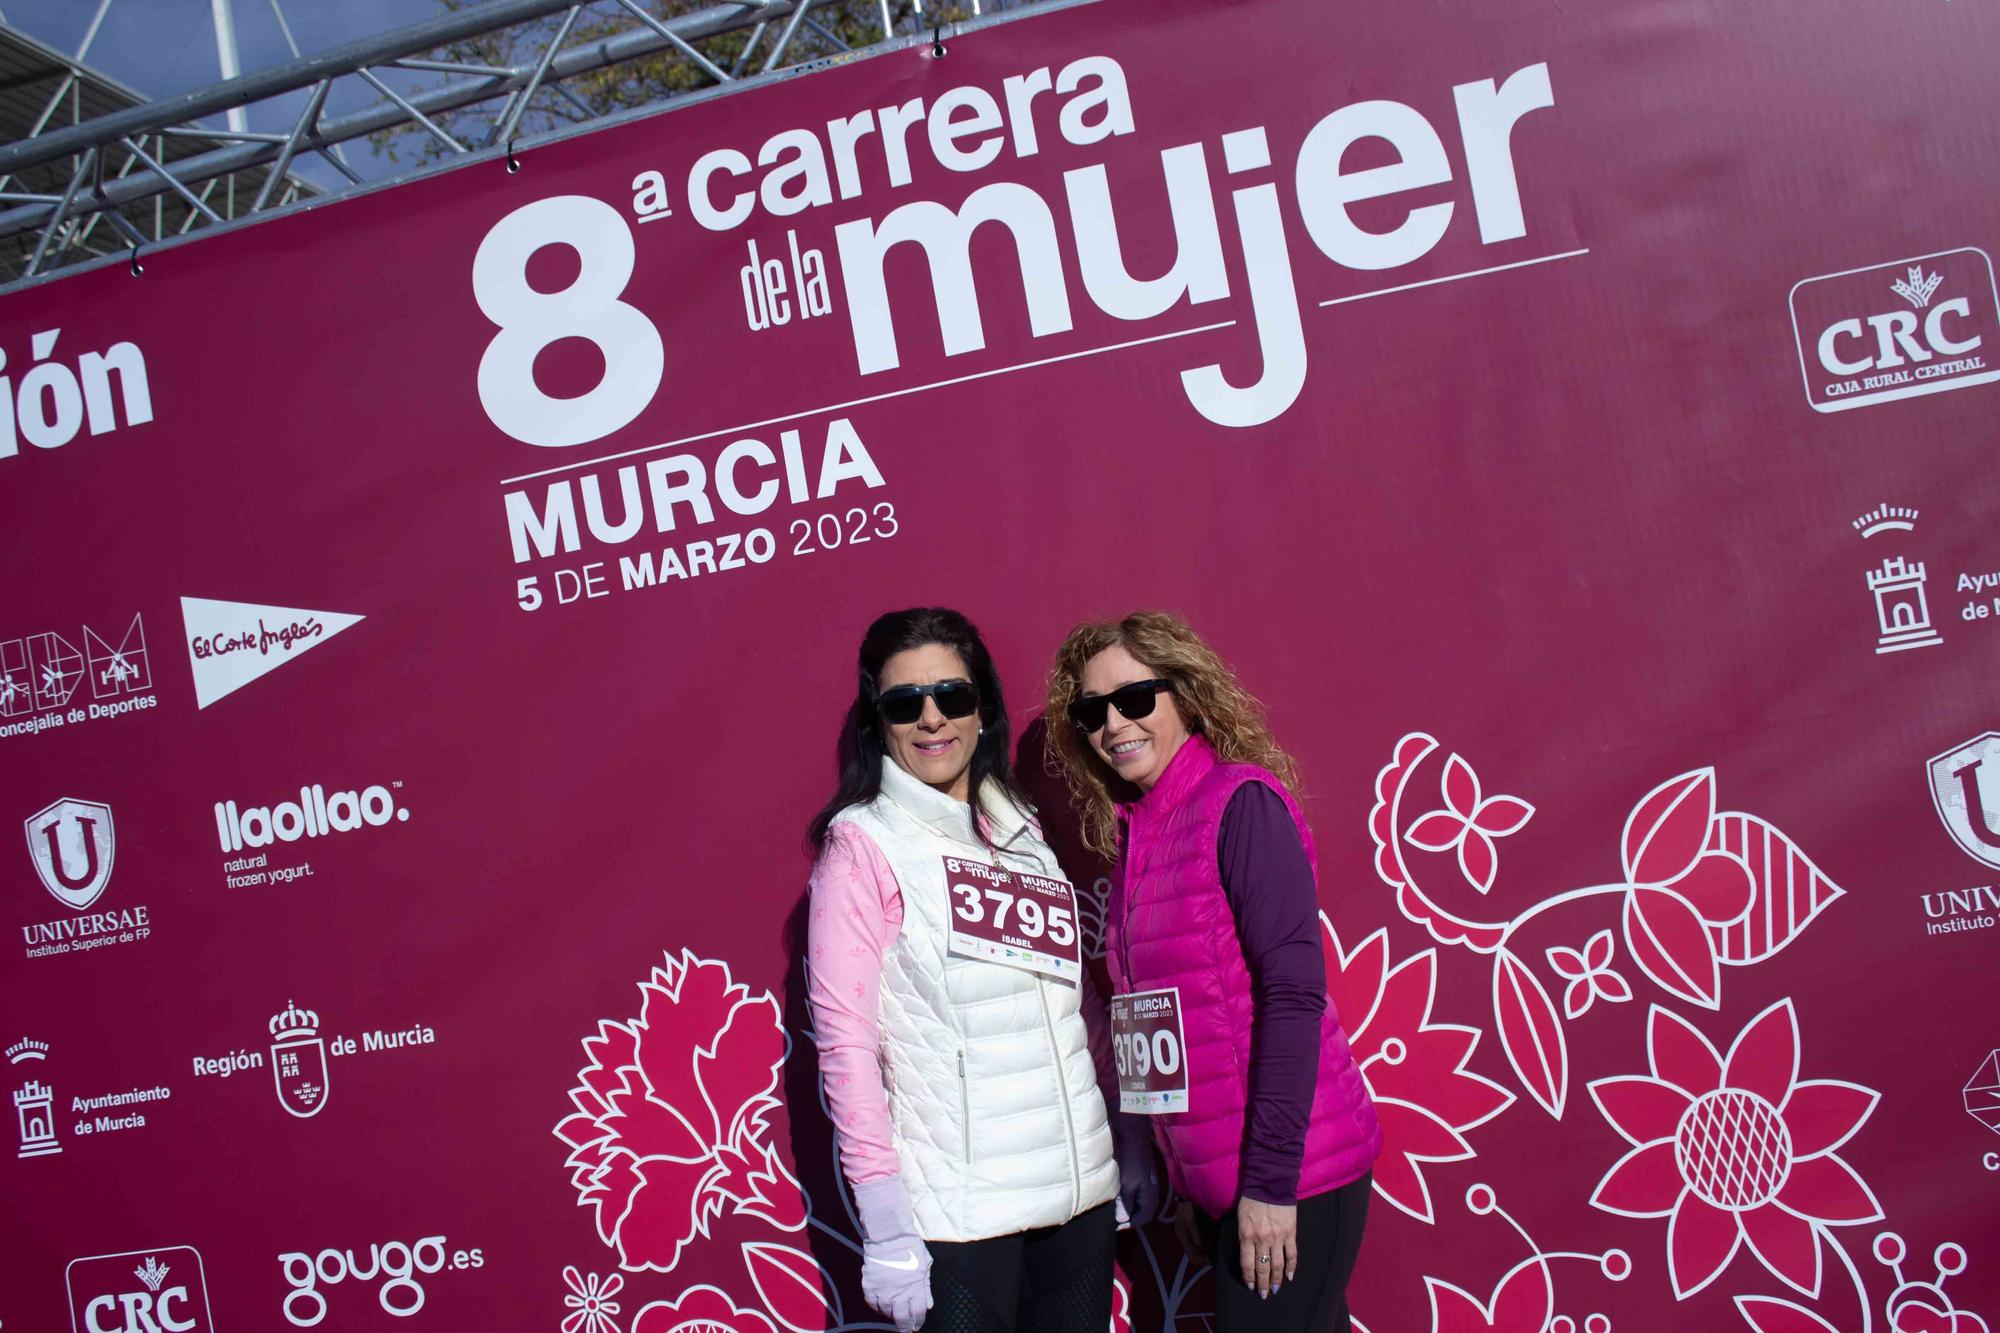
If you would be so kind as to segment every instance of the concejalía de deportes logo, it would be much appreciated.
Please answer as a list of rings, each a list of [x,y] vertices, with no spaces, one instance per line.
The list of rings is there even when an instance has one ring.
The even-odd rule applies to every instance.
[[[376,1294],[381,1308],[392,1316],[409,1317],[422,1310],[428,1295],[421,1279],[449,1268],[455,1271],[484,1267],[483,1251],[477,1248],[448,1251],[446,1236],[433,1234],[411,1243],[396,1241],[371,1244],[364,1255],[353,1249],[325,1248],[314,1254],[287,1251],[277,1257],[289,1288],[281,1306],[286,1319],[293,1327],[310,1328],[323,1322],[331,1305],[326,1290],[350,1281],[364,1283],[382,1280]]]

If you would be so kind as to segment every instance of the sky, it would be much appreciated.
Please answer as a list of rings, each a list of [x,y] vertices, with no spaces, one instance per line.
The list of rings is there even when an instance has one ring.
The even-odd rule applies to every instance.
[[[148,97],[159,98],[221,81],[210,0],[113,0],[84,60],[86,64]],[[309,54],[438,15],[442,8],[435,0],[276,0],[302,52]],[[8,25],[68,55],[76,54],[100,0],[0,0],[0,14]],[[261,70],[292,59],[271,0],[231,0],[241,71]],[[289,131],[303,107],[304,92],[265,101],[249,108],[249,128],[254,131]],[[356,79],[336,82],[328,109],[334,117],[380,100]],[[345,146],[350,161],[363,176],[382,175],[397,168],[372,162],[365,140]],[[330,182],[339,178],[321,162],[301,165],[301,174]]]

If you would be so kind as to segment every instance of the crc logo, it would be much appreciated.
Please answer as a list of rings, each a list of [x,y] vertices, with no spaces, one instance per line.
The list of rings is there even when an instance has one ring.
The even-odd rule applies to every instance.
[[[352,1250],[326,1248],[313,1255],[293,1251],[277,1256],[290,1290],[281,1305],[285,1317],[294,1327],[315,1327],[325,1318],[329,1303],[319,1286],[333,1287],[351,1278],[364,1282],[385,1278],[376,1296],[382,1309],[395,1317],[409,1317],[421,1311],[427,1296],[418,1276],[438,1273],[446,1267],[446,1237],[439,1235],[424,1237],[413,1244],[396,1241],[371,1245],[365,1262]],[[455,1270],[483,1267],[483,1252],[476,1249],[452,1251],[449,1266]]]
[[[73,1333],[211,1333],[212,1327],[201,1257],[193,1247],[177,1246],[74,1259],[66,1270]]]
[[[1789,296],[1795,337],[1809,403],[1818,412],[1835,412],[1898,399],[1968,387],[2000,379],[1993,357],[2000,354],[2000,300],[1989,255],[1969,247],[1806,279],[1794,285]]]
[[[30,855],[40,879],[49,892],[72,910],[81,911],[95,902],[109,883],[115,852],[115,834],[111,809],[102,803],[63,798],[24,821]]]
[[[1926,769],[1937,814],[1961,850],[1990,867],[2000,868],[2000,732],[1988,731],[1930,760]]]

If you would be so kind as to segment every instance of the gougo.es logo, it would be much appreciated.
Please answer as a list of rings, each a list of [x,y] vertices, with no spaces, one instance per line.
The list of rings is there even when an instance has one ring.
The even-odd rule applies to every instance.
[[[364,1259],[354,1249],[323,1248],[316,1255],[291,1251],[277,1256],[289,1290],[283,1301],[283,1312],[290,1325],[303,1328],[316,1326],[325,1318],[330,1303],[322,1287],[333,1288],[351,1279],[363,1283],[383,1279],[376,1296],[382,1309],[393,1316],[408,1317],[422,1310],[427,1296],[420,1278],[445,1270],[479,1269],[484,1264],[483,1250],[477,1248],[448,1251],[446,1237],[435,1234],[411,1243],[395,1241],[370,1245]]]

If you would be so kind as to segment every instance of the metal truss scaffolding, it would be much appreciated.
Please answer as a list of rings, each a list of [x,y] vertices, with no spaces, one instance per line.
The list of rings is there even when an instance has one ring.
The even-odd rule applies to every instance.
[[[51,255],[71,264],[125,250],[139,239],[151,245],[183,234],[212,215],[232,220],[261,193],[270,168],[259,166],[215,176],[203,183],[193,203],[168,190],[112,210],[69,219],[62,231],[59,251],[41,246],[42,229],[30,228],[0,238],[0,283],[23,277],[42,247],[41,269],[52,267]],[[0,24],[0,143],[32,138],[53,126],[73,125],[145,104],[145,97],[82,63],[96,26],[75,55],[61,53],[13,29]],[[111,175],[128,176],[155,160],[176,171],[183,160],[225,145],[223,140],[208,133],[179,130],[133,136],[137,150],[97,156]],[[76,170],[75,156],[0,174],[0,206],[59,203]],[[274,197],[281,206],[317,189],[310,182],[295,178],[281,182]]]
[[[564,84],[642,58],[684,65],[672,83],[695,95],[768,74],[840,60],[855,50],[931,39],[944,22],[1032,6],[1037,0],[958,0],[963,9],[925,8],[924,0],[732,0],[663,17],[644,0],[487,0],[414,24],[159,101],[131,105],[50,129],[44,123],[0,148],[0,180],[39,179],[40,191],[0,192],[0,291],[104,253],[87,242],[101,219],[129,243],[136,270],[141,250],[163,237],[133,225],[132,206],[148,200],[171,201],[185,216],[180,233],[300,205],[302,192],[317,196],[411,178],[435,167],[428,165],[365,182],[338,150],[344,142],[411,129],[423,132],[446,160],[495,149],[512,159],[516,148],[633,110],[596,111]],[[202,119],[303,90],[305,103],[288,133],[233,132],[199,124]],[[508,34],[532,36],[519,63],[491,64],[425,57]],[[330,90],[347,78],[366,86],[377,101],[336,118],[325,115]],[[325,191],[299,181],[293,169],[303,155],[317,156],[339,175]],[[538,100],[561,111],[561,129],[524,136],[523,118]],[[445,115],[482,105],[477,144],[445,127]],[[215,182],[229,182],[227,218],[214,207]],[[587,41],[572,37],[587,10],[593,17]],[[254,193],[242,188],[254,171]]]

